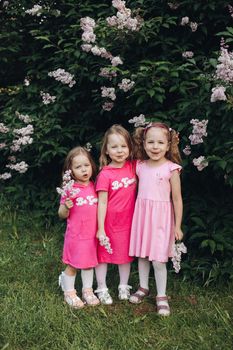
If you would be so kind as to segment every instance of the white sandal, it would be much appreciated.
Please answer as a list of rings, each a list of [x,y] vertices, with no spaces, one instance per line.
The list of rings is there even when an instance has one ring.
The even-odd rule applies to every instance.
[[[100,304],[100,302],[98,298],[94,295],[93,290],[92,288],[85,288],[84,290],[83,288],[82,294],[82,298],[85,304],[92,306],[95,306]]]
[[[106,305],[111,305],[113,302],[113,300],[111,296],[108,291],[108,288],[101,288],[103,289],[99,289],[95,290],[95,293],[97,293],[97,295],[101,303],[101,304]]]
[[[71,291],[68,291],[64,292],[64,301],[71,307],[75,309],[80,309],[84,307],[84,304],[82,300],[77,296],[76,291],[75,289]]]

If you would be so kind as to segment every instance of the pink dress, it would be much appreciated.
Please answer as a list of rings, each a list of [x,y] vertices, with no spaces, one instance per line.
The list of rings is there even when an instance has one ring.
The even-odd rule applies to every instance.
[[[82,269],[95,267],[98,263],[97,258],[97,241],[96,237],[97,227],[97,205],[98,199],[94,188],[94,184],[91,182],[87,185],[83,185],[76,182],[72,188],[80,190],[72,199],[74,201],[74,205],[70,210],[67,220],[67,225],[64,242],[62,262],[69,265],[75,268]],[[66,201],[63,196],[60,203],[62,204]]]
[[[175,240],[174,231],[174,217],[173,206],[171,200],[171,190],[170,179],[173,171],[177,169],[181,171],[181,166],[170,161],[167,161],[158,167],[154,167],[148,164],[148,161],[141,161],[137,163],[136,170],[139,180],[139,185],[138,194],[136,202],[132,225],[129,255],[143,258],[148,257],[149,261],[168,262],[168,257],[172,257],[172,246]]]
[[[104,247],[98,246],[98,259],[99,263],[105,263],[122,264],[130,262],[134,259],[129,256],[129,248],[130,234],[133,214],[136,196],[136,186],[135,163],[127,160],[122,168],[114,168],[110,166],[105,166],[98,175],[96,187],[96,191],[108,191],[108,203],[105,221],[105,231],[107,236],[109,237],[113,254],[109,254]]]

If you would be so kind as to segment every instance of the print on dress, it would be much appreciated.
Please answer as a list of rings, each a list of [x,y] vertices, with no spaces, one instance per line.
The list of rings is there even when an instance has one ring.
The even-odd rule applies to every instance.
[[[122,187],[126,188],[130,185],[131,185],[136,182],[136,179],[134,178],[128,179],[130,178],[127,177],[123,178],[119,181],[113,181],[112,184],[112,190],[117,190]]]
[[[91,205],[92,205],[98,202],[98,199],[96,197],[92,196],[88,196],[85,198],[82,197],[76,198],[76,205],[78,206],[82,206],[86,204]]]

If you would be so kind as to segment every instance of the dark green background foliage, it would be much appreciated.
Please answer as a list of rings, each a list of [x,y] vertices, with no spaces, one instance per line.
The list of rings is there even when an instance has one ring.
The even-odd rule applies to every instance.
[[[228,102],[210,103],[211,89],[216,84],[212,81],[219,53],[221,35],[231,47],[233,37],[233,20],[228,11],[228,1],[181,1],[177,10],[171,10],[166,1],[143,0],[126,2],[126,6],[145,20],[140,31],[127,33],[106,26],[106,17],[117,14],[110,1],[41,1],[37,3],[47,7],[42,17],[27,15],[24,10],[32,8],[35,2],[26,1],[11,1],[6,9],[1,0],[0,69],[0,109],[1,121],[8,125],[17,126],[15,111],[32,116],[35,131],[33,144],[25,148],[19,156],[31,165],[27,172],[1,184],[5,199],[15,208],[32,208],[50,223],[55,219],[59,199],[54,189],[59,183],[62,164],[67,151],[75,145],[91,142],[93,156],[98,160],[100,140],[105,130],[113,123],[120,123],[132,131],[128,120],[142,113],[150,120],[162,120],[180,132],[180,149],[184,149],[192,130],[191,119],[208,119],[208,135],[202,144],[192,146],[192,153],[189,157],[182,154],[184,168],[182,178],[185,210],[184,221],[185,240],[189,251],[184,267],[185,275],[195,277],[202,276],[208,283],[220,276],[233,277],[232,255],[233,247],[233,220],[230,214],[232,201],[233,169],[232,148],[232,97],[233,89],[228,88]],[[97,44],[110,50],[113,55],[122,57],[124,64],[116,68],[118,75],[110,84],[117,88],[117,97],[115,105],[111,112],[103,112],[100,86],[110,86],[108,81],[98,75],[100,69],[108,65],[109,61],[82,51],[80,18],[90,16],[96,20]],[[48,72],[61,67],[75,76],[76,84],[71,88],[48,77]],[[135,86],[130,92],[124,93],[116,87],[122,78],[129,78],[135,81]],[[192,163],[192,159],[201,155],[206,156],[210,165],[200,173]],[[47,106],[42,103],[40,95],[41,90],[56,96],[56,102]],[[179,25],[183,16],[189,16],[190,20],[199,24],[197,31],[192,33],[190,27]],[[181,53],[188,50],[194,52],[193,59],[184,59]],[[6,150],[1,157],[0,163],[3,169],[8,155]],[[22,84],[27,75],[32,83],[27,87]],[[62,12],[58,16],[56,10]]]

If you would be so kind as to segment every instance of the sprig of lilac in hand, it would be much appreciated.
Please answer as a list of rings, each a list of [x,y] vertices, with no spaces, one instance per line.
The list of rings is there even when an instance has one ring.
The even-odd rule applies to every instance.
[[[173,268],[174,268],[176,273],[178,273],[180,271],[181,265],[181,257],[182,253],[187,253],[187,248],[184,244],[183,242],[181,243],[175,243],[173,247],[173,258],[172,256],[171,260],[173,264]]]
[[[113,250],[112,250],[110,242],[109,237],[108,237],[105,235],[100,235],[102,236],[98,237],[100,245],[104,247],[109,254],[112,254],[113,252]]]
[[[64,174],[62,180],[63,180],[62,185],[62,187],[57,187],[56,190],[62,197],[66,197],[73,198],[80,192],[80,189],[74,189],[73,186],[75,181],[71,178],[71,170],[67,170]]]

